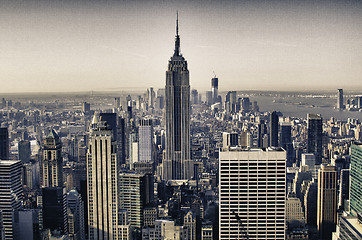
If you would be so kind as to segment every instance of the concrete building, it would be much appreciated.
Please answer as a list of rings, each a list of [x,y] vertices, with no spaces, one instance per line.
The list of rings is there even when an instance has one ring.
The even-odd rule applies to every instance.
[[[315,160],[317,165],[321,164],[322,162],[322,118],[320,115],[312,114],[308,114],[307,117],[307,127],[308,131],[307,144],[307,152],[309,153],[313,153],[315,156]]]
[[[187,66],[187,62],[180,52],[180,37],[178,33],[178,19],[177,17],[175,47],[174,53],[169,62],[166,74],[166,116],[165,120],[166,124],[166,155],[163,161],[163,179],[167,180],[174,179],[190,179],[193,175],[193,166],[191,158],[190,145],[190,91],[189,72]]]
[[[142,240],[180,240],[181,238],[181,234],[182,228],[179,226],[175,226],[174,221],[164,220],[156,220],[154,228],[144,228],[142,231]]]
[[[0,210],[2,213],[3,226],[5,230],[5,240],[9,240],[16,239],[16,232],[14,228],[14,212],[21,208],[21,196],[23,192],[22,188],[21,179],[21,161],[5,160],[0,160],[0,185],[2,186],[0,189]]]
[[[118,239],[118,190],[119,192],[117,178],[118,170],[118,166],[116,148],[116,142],[113,141],[112,136],[112,131],[108,129],[105,123],[101,121],[99,115],[95,113],[92,123],[89,142],[89,146],[87,156],[87,167],[88,201],[88,225],[89,239]]]
[[[273,111],[270,115],[270,146],[273,147],[278,147],[279,143],[278,139],[279,125],[279,117],[277,113],[278,112]]]
[[[362,183],[362,144],[358,144],[356,143],[351,146],[351,151],[350,184],[351,182],[350,189],[350,211],[353,216],[357,216],[358,213],[362,212],[362,187],[361,189]]]
[[[64,183],[63,182],[63,160],[61,154],[62,145],[59,137],[57,133],[53,130],[51,130],[44,142],[43,156],[42,165],[42,177],[43,181],[42,183],[42,187],[62,187]]]
[[[342,110],[344,109],[343,98],[343,89],[338,89],[337,96],[337,108],[338,110]]]
[[[153,182],[151,174],[126,173],[119,173],[119,199],[120,209],[125,209],[128,213],[128,217],[131,224],[131,228],[140,230],[144,224],[144,210],[147,204],[151,203],[153,200]]]
[[[240,239],[244,237],[249,237],[249,239],[285,239],[285,199],[286,177],[286,154],[284,150],[271,148],[261,149],[242,150],[237,147],[225,151],[221,151],[219,157],[219,167],[220,171],[219,182],[220,193],[219,198],[219,239]]]
[[[319,239],[331,239],[337,223],[337,208],[338,204],[337,193],[338,189],[337,182],[338,176],[334,166],[324,166],[324,164],[320,170],[319,168],[318,175],[318,190],[317,213],[317,229],[319,233]]]
[[[338,224],[336,228],[336,232],[333,233],[332,240],[358,240],[362,239],[362,214],[359,214],[357,217],[353,216],[341,216],[339,219]]]
[[[0,160],[8,160],[9,158],[9,136],[8,129],[7,127],[4,127],[0,128]]]
[[[288,197],[286,201],[286,221],[289,229],[299,228],[303,228],[305,225],[305,220],[304,213],[300,199],[295,197]]]
[[[139,140],[138,147],[138,161],[141,162],[146,162],[151,163],[154,161],[153,146],[153,131],[152,120],[150,119],[142,119],[144,120],[140,120],[140,123],[138,129],[138,136]]]

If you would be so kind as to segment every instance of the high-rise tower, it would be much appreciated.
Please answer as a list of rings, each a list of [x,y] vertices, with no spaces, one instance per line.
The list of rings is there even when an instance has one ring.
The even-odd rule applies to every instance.
[[[218,79],[215,74],[214,78],[211,79],[212,93],[212,103],[215,104],[218,100]]]
[[[187,62],[180,52],[180,37],[178,33],[178,18],[177,16],[176,27],[175,49],[173,55],[169,61],[168,68],[166,72],[166,87],[165,85],[166,100],[166,153],[163,165],[163,179],[167,180],[172,179],[189,179],[193,174],[193,168],[190,153],[190,95],[189,72],[187,66]]]
[[[337,98],[337,109],[342,110],[344,109],[343,100],[343,89],[338,89]]]
[[[117,176],[118,172],[118,168],[116,148],[116,143],[113,138],[113,132],[108,127],[105,122],[101,120],[99,116],[95,114],[92,124],[89,142],[89,146],[87,156],[87,168],[88,200],[88,224],[89,240],[118,239],[118,180]]]
[[[323,133],[322,124],[322,117],[319,115],[312,114],[308,114],[307,117],[308,126],[307,124],[308,131],[307,146],[307,152],[310,153],[314,153],[316,162],[316,164],[321,164],[322,162],[322,131]]]
[[[284,150],[277,148],[270,148],[243,150],[237,147],[231,147],[228,149],[222,149],[219,154],[219,183],[220,193],[219,197],[220,201],[219,208],[219,240],[242,239],[285,239],[285,215],[286,159],[286,154]]]
[[[59,137],[55,131],[51,130],[49,134],[46,138],[44,142],[43,159],[42,170],[43,174],[43,178],[42,187],[63,187],[63,160],[61,154],[62,145]]]

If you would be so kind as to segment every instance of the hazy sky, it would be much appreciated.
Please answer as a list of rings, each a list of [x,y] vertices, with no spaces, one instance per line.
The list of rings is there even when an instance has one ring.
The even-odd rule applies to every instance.
[[[176,9],[179,12],[181,51],[188,62],[191,86],[202,91],[210,88],[210,82],[214,70],[219,78],[219,90],[294,90],[309,89],[313,90],[342,88],[349,89],[362,89],[362,3],[358,1],[216,1],[111,1],[42,0],[4,1],[0,2],[0,74],[1,92],[57,92],[61,91],[118,90],[132,88],[145,89],[152,86],[156,88],[164,87],[168,61],[173,53],[174,43]]]

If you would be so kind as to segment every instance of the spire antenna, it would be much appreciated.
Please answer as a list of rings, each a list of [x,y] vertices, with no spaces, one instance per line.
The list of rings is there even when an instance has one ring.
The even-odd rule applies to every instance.
[[[177,14],[176,25],[176,36],[180,35],[178,33],[178,12],[177,10]]]

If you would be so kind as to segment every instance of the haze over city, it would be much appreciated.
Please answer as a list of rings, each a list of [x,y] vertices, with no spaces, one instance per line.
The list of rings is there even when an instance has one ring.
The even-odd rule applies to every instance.
[[[0,26],[2,33],[0,41],[0,81],[3,93],[20,92],[46,92],[113,91],[135,89],[142,90],[147,87],[163,88],[167,63],[173,48],[176,11],[179,11],[181,43],[181,51],[189,63],[191,87],[201,90],[209,89],[214,70],[220,81],[220,91],[238,90],[330,90],[342,87],[346,90],[361,89],[362,31],[362,4],[358,1],[306,1],[300,2],[278,1],[211,1],[187,1],[89,1],[85,3],[81,1],[2,1],[0,11]]]

